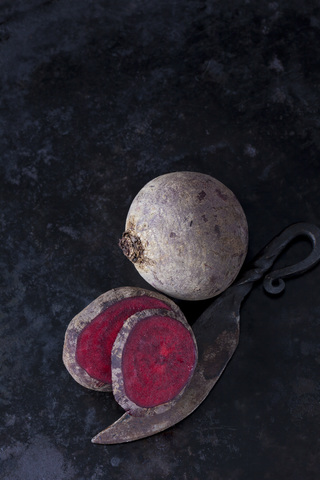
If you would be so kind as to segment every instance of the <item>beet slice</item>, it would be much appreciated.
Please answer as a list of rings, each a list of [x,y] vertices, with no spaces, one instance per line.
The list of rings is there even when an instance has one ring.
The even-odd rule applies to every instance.
[[[114,397],[119,404],[133,415],[138,416],[147,414],[162,413],[178,400],[191,378],[197,362],[197,346],[191,327],[182,319],[172,312],[161,309],[145,310],[133,315],[125,322],[114,343],[112,350],[112,384]]]
[[[172,301],[163,295],[148,290],[131,287],[122,287],[108,291],[99,297],[72,319],[66,331],[63,352],[63,360],[67,369],[74,379],[83,386],[90,389],[102,391],[112,391],[111,358],[112,346],[125,321],[135,313],[149,309],[163,309],[172,312],[180,318],[184,318],[178,306]]]
[[[83,329],[78,338],[76,353],[76,359],[78,364],[93,378],[102,382],[111,384],[111,352],[114,341],[125,320],[133,314],[145,309],[156,308],[169,308],[163,301],[143,295],[145,296],[125,298],[110,306],[95,318]]]

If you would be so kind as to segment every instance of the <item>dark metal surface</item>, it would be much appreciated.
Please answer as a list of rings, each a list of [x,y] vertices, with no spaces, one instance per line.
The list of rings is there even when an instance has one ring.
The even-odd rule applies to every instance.
[[[123,413],[110,394],[89,391],[72,380],[61,359],[65,331],[71,319],[95,298],[114,287],[129,286],[149,288],[117,247],[131,201],[144,184],[159,174],[177,170],[201,171],[217,178],[235,193],[248,217],[249,249],[245,269],[255,253],[286,226],[301,221],[320,226],[320,90],[320,13],[317,1],[282,0],[263,2],[257,0],[191,1],[101,0],[3,0],[0,4],[0,247],[0,480],[258,480],[318,480],[320,476],[320,400],[319,377],[320,353],[320,267],[286,283],[286,291],[273,298],[264,291],[261,280],[242,304],[239,345],[215,389],[192,415],[158,435],[120,445],[91,445],[91,435],[117,420]],[[275,261],[274,271],[305,258],[311,248],[304,236]],[[179,303],[187,318],[193,323],[211,302]]]
[[[192,379],[182,396],[170,409],[161,414],[142,417],[135,417],[126,412],[117,422],[101,432],[92,439],[92,443],[110,444],[127,442],[150,436],[171,427],[185,418],[199,406],[211,391],[230,360],[238,344],[239,336],[240,308],[244,298],[251,290],[255,282],[261,279],[264,274],[270,270],[274,262],[288,244],[298,237],[304,236],[310,239],[312,243],[312,251],[306,258],[295,265],[268,273],[264,282],[264,287],[269,293],[276,294],[284,289],[284,283],[283,279],[303,273],[318,263],[320,259],[320,230],[317,226],[301,223],[290,226],[279,235],[259,254],[253,263],[236,284],[231,286],[213,302],[193,325],[199,352],[198,363]],[[278,287],[273,285],[275,280],[280,280]]]

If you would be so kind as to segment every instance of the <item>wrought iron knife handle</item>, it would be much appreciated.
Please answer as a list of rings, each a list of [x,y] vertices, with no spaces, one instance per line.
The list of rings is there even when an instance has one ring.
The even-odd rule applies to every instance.
[[[305,223],[298,223],[286,228],[274,241],[277,243],[273,246],[281,252],[285,247],[295,239],[299,237],[306,237],[312,242],[312,250],[306,258],[296,264],[270,272],[266,275],[263,283],[264,289],[271,294],[277,294],[283,291],[285,287],[285,283],[283,279],[288,278],[303,273],[313,267],[320,259],[320,230],[316,225]],[[269,247],[272,247],[272,241]]]
[[[230,287],[222,295],[226,294],[237,293],[238,296],[246,296],[252,288],[253,284],[264,277],[264,287],[267,292],[273,294],[280,293],[285,288],[284,278],[288,278],[303,273],[314,266],[320,259],[320,228],[312,224],[304,223],[296,223],[286,228],[267,245],[250,263],[238,281]],[[273,271],[271,269],[275,261],[287,246],[298,237],[306,237],[312,242],[312,251],[305,259],[291,266]]]

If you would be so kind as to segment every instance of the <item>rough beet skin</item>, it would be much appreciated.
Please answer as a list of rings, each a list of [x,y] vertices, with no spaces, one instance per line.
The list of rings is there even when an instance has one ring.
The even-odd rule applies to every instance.
[[[125,231],[119,243],[123,252],[134,264],[137,270],[146,281],[158,290],[173,297],[188,300],[203,300],[220,294],[234,281],[245,259],[248,245],[248,228],[246,218],[242,208],[234,194],[223,184],[209,175],[193,172],[173,172],[156,178],[145,185],[133,200],[126,219]]]
[[[67,369],[74,379],[83,386],[87,388],[102,391],[112,391],[111,356],[113,344],[125,321],[135,313],[152,309],[161,309],[172,313],[183,321],[187,322],[178,306],[164,295],[146,290],[132,287],[121,287],[110,291],[100,296],[75,317],[71,321],[66,331],[63,352],[63,360]]]
[[[192,331],[188,324],[176,318],[172,311],[158,310],[145,310],[132,316],[125,322],[114,343],[112,351],[112,379],[113,393],[116,400],[124,409],[137,416],[163,412],[179,399],[192,376],[197,360],[197,348],[195,339]]]

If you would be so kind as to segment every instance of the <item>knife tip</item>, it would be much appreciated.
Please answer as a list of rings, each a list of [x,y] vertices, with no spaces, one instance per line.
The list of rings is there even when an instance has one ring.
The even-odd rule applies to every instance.
[[[102,443],[99,441],[99,435],[97,435],[91,439],[91,443],[96,444]]]

